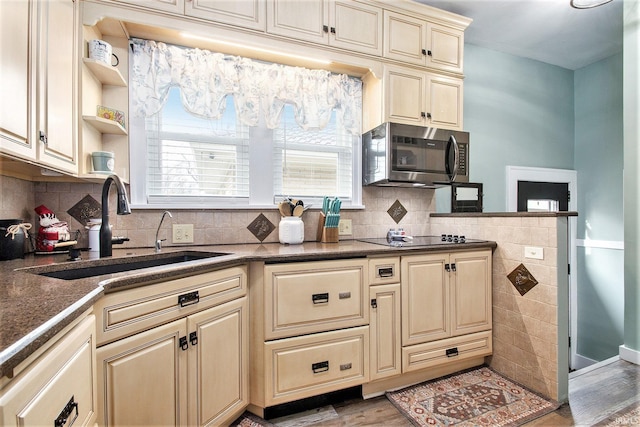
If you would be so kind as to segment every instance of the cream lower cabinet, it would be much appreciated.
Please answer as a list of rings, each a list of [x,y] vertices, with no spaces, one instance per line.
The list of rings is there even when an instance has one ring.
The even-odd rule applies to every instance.
[[[251,331],[251,401],[250,410],[262,416],[267,407],[362,384],[369,380],[369,293],[367,281],[367,259],[358,259],[274,264],[252,263],[249,275],[251,279],[250,293],[252,326]]]
[[[491,273],[492,257],[490,249],[476,251],[418,255],[401,257],[401,268],[403,371],[417,370],[454,360],[491,354],[492,305],[491,307]]]
[[[96,394],[95,337],[95,317],[90,315],[82,320],[25,369],[9,382],[0,387],[0,426],[42,426],[46,425],[65,426],[93,426],[96,420]]]
[[[371,258],[369,262],[370,322],[370,380],[373,381],[401,374],[401,312],[400,257],[389,257],[387,258]]]
[[[243,412],[248,403],[249,392],[248,337],[248,303],[246,294],[246,269],[232,268],[106,295],[99,303],[100,320],[98,330],[103,330],[102,339],[112,341],[97,348],[98,396],[98,423],[105,426],[136,425],[218,425],[230,423]],[[128,336],[113,341],[107,330],[110,325],[121,327],[119,334]],[[155,322],[147,329],[149,319],[155,317]]]
[[[463,104],[463,83],[462,79],[433,74],[407,67],[402,67],[391,65],[385,65],[383,81],[384,93],[383,118],[386,121],[456,130],[462,130]]]

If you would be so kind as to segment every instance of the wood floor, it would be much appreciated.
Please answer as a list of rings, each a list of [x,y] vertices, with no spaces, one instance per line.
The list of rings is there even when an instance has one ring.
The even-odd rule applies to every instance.
[[[569,380],[569,402],[552,413],[526,424],[527,427],[558,426],[591,426],[611,418],[617,412],[634,403],[640,402],[640,366],[623,361],[618,360],[605,366],[584,373],[578,372]],[[384,397],[383,396],[367,400],[355,399],[284,417],[268,420],[280,427],[309,426],[383,426],[387,427],[404,426],[409,427],[413,425]]]

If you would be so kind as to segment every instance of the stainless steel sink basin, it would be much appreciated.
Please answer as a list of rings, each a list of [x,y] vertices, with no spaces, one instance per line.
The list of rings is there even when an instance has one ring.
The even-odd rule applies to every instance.
[[[67,280],[72,280],[110,274],[181,263],[191,261],[211,258],[226,255],[228,253],[187,251],[185,252],[170,253],[140,256],[136,256],[128,258],[106,259],[84,262],[80,261],[76,267],[74,264],[65,264],[60,270],[41,272],[35,274]]]

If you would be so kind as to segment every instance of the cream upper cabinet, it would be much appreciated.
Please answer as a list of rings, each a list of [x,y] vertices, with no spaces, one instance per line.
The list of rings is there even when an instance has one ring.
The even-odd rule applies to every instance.
[[[401,263],[402,291],[402,345],[406,346],[491,329],[491,250],[453,253],[419,255],[402,257]]]
[[[33,86],[32,79],[35,72],[34,49],[30,49],[30,35],[34,32],[36,24],[34,20],[36,15],[35,4],[29,1],[1,1],[0,6],[0,92],[4,100],[0,104],[0,151],[28,158],[35,158],[35,144],[30,135],[30,127],[33,121],[31,96]]]
[[[265,18],[266,14],[265,5],[263,0],[245,0],[241,1],[233,0],[188,0],[185,4],[185,14],[189,16],[205,19],[217,22],[239,26],[264,31],[265,27]]]
[[[291,0],[268,0],[267,7],[267,32],[295,39],[333,46],[358,52],[380,56],[382,52],[382,32],[383,28],[382,9],[371,5],[355,1],[339,0],[311,0],[307,1]]]
[[[432,74],[411,68],[390,65],[386,65],[383,80],[384,103],[383,108],[383,121],[387,121],[456,130],[462,130],[463,86],[463,79]]]
[[[165,12],[193,17],[220,23],[227,24],[258,30],[264,31],[265,27],[265,4],[264,0],[244,0],[240,1],[236,0],[113,0],[120,3],[134,5]]]
[[[95,426],[96,417],[95,316],[89,315],[82,320],[0,390],[0,426],[19,426],[23,427],[53,425]]]
[[[464,31],[427,21],[421,18],[385,10],[384,19],[384,30],[385,34],[384,55],[387,58],[440,70],[461,74],[463,70]]]
[[[77,173],[77,96],[78,20],[76,3],[72,0],[3,2],[0,6],[0,14],[2,37],[0,59],[2,74],[0,85],[4,99],[12,102],[3,102],[0,112],[0,151],[64,172]]]

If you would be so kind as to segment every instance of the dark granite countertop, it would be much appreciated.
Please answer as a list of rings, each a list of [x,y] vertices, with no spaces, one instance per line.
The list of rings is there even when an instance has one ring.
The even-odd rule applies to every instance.
[[[483,242],[463,244],[443,244],[431,248],[421,247],[409,247],[395,248],[366,243],[355,240],[347,240],[335,243],[306,242],[300,245],[282,245],[277,243],[171,247],[163,248],[162,253],[193,251],[226,253],[226,255],[180,263],[72,280],[65,280],[39,275],[41,273],[59,270],[63,267],[70,268],[88,267],[107,264],[134,256],[156,257],[153,248],[127,249],[114,249],[112,258],[88,260],[88,252],[82,252],[83,261],[68,261],[68,254],[28,255],[23,259],[0,261],[0,273],[3,277],[0,286],[0,377],[11,376],[15,367],[89,308],[106,293],[178,277],[255,261],[300,261],[348,258],[375,255],[405,254],[419,252],[461,250],[496,247],[496,242]]]

